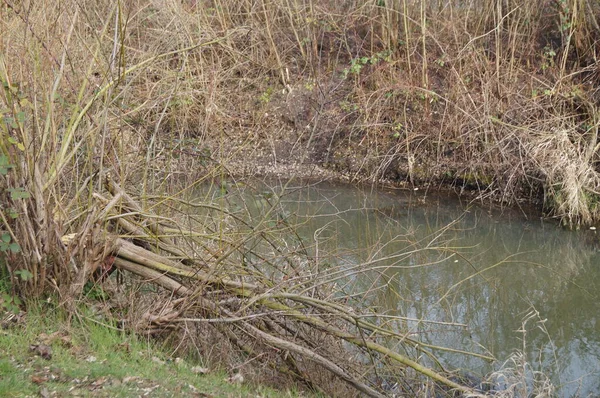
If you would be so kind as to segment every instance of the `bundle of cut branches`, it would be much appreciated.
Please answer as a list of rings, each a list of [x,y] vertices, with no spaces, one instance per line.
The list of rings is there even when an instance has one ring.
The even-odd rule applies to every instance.
[[[439,364],[430,350],[441,349],[418,341],[385,323],[375,322],[376,314],[361,313],[326,293],[333,287],[311,275],[306,262],[303,267],[289,258],[273,260],[255,250],[257,239],[277,252],[279,246],[263,229],[265,217],[251,226],[247,221],[237,218],[246,228],[248,233],[235,239],[192,228],[199,225],[198,220],[192,220],[184,227],[172,217],[159,216],[152,211],[153,206],[143,207],[108,176],[106,180],[107,196],[95,195],[104,205],[95,224],[105,223],[101,240],[93,243],[99,247],[95,265],[89,265],[84,278],[110,267],[130,272],[169,291],[178,298],[170,303],[172,311],[149,317],[149,321],[157,328],[184,322],[209,323],[218,326],[224,337],[250,356],[270,358],[279,357],[274,367],[318,389],[319,385],[307,372],[307,363],[325,369],[364,395],[376,397],[385,396],[389,389],[377,375],[378,363],[392,364],[401,372],[423,376],[446,388],[467,394],[476,394],[472,389],[451,380],[445,373],[423,365],[406,354],[416,348]],[[365,374],[365,367],[358,366],[360,361],[349,361],[348,357],[360,358],[370,363],[375,374]],[[250,253],[263,261],[263,267],[254,266],[246,260]],[[234,219],[236,215],[224,209],[214,209],[210,204],[202,204],[212,210],[217,210]],[[331,347],[337,347],[346,353],[339,356]],[[282,272],[269,272],[266,263]]]

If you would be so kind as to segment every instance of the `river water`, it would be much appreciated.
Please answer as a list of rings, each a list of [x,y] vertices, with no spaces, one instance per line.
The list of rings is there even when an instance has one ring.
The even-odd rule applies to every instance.
[[[302,187],[298,184],[289,184],[284,192],[277,183],[271,183],[271,191],[280,196],[281,214],[288,222],[298,224],[298,231],[314,260],[319,273],[338,266],[348,271],[336,281],[340,290],[350,297],[349,304],[369,307],[383,316],[392,315],[406,318],[401,326],[415,338],[436,345],[492,355],[498,360],[492,363],[479,358],[444,352],[435,352],[448,368],[461,368],[482,376],[502,367],[504,361],[517,351],[523,353],[529,375],[538,370],[550,376],[561,397],[596,395],[600,388],[600,245],[600,237],[595,230],[567,231],[554,222],[535,216],[526,217],[521,210],[495,210],[475,204],[461,203],[456,197],[422,191],[380,191],[340,184],[324,183]],[[260,207],[272,200],[272,193],[255,195],[255,206]],[[504,367],[516,366],[511,362]]]

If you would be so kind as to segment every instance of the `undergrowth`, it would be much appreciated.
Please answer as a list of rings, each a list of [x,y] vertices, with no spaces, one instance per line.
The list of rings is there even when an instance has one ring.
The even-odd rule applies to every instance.
[[[3,1],[0,5],[0,267],[10,280],[10,293],[3,298],[6,307],[17,308],[24,296],[36,297],[53,290],[73,308],[85,285],[109,254],[102,238],[113,231],[98,221],[109,219],[108,207],[122,207],[118,197],[108,204],[102,194],[107,173],[141,197],[141,216],[152,209],[151,197],[191,189],[206,182],[218,185],[225,175],[272,171],[280,163],[318,164],[347,174],[351,180],[394,180],[416,185],[444,183],[476,191],[480,199],[512,204],[525,200],[542,202],[548,214],[573,227],[600,220],[598,159],[600,116],[600,75],[598,64],[600,5],[592,0],[562,0],[534,2],[524,0],[446,1],[327,1],[267,0],[163,2],[152,0],[126,2],[72,0],[60,1]],[[218,238],[230,243],[225,223],[219,223]],[[79,238],[72,246],[60,239],[76,232]],[[221,258],[218,248],[212,260]]]
[[[96,310],[101,307],[81,306],[76,315],[65,313],[49,300],[42,302],[29,302],[27,313],[13,314],[3,313],[0,335],[0,395],[4,397],[45,396],[92,396],[115,397],[146,396],[158,397],[181,396],[193,397],[202,396],[237,397],[256,396],[265,397],[300,396],[295,392],[277,391],[246,383],[242,384],[243,376],[228,373],[221,369],[212,369],[187,358],[173,357],[167,349],[158,342],[120,330]]]

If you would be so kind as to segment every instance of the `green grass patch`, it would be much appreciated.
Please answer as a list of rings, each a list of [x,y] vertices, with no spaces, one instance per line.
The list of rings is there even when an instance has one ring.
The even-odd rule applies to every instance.
[[[47,302],[30,306],[29,312],[17,321],[4,321],[0,333],[0,397],[52,396],[83,396],[125,397],[136,396],[165,397],[175,396],[206,397],[267,397],[298,396],[297,393],[273,390],[269,388],[227,381],[228,375],[221,371],[200,372],[195,368],[203,365],[171,357],[153,342],[90,320],[94,315],[74,318],[69,322],[64,312],[49,307]]]

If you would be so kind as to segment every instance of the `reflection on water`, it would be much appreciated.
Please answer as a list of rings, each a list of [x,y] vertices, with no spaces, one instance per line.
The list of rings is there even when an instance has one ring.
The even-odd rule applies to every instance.
[[[301,230],[305,239],[328,256],[319,260],[345,265],[350,274],[357,264],[368,264],[370,271],[344,279],[346,293],[358,294],[381,313],[444,323],[408,322],[412,332],[433,344],[481,352],[482,345],[500,360],[504,360],[516,349],[525,348],[528,360],[552,375],[556,384],[579,381],[566,387],[562,391],[566,397],[578,391],[583,396],[600,390],[600,306],[597,289],[600,284],[600,253],[594,243],[598,238],[593,231],[570,232],[538,219],[526,219],[521,213],[505,211],[501,213],[472,205],[468,210],[454,198],[427,195],[423,192],[382,193],[340,185],[320,185],[283,197],[285,208],[306,223]],[[445,360],[450,366],[487,370],[484,363],[469,357],[444,354]],[[525,336],[519,331],[532,308],[540,314],[527,322]],[[302,218],[317,214],[322,217]],[[462,327],[446,323],[467,325]]]
[[[330,265],[344,268],[343,275],[331,274],[343,291],[352,297],[351,303],[361,303],[380,313],[433,322],[405,321],[401,328],[431,344],[478,352],[489,352],[501,362],[517,349],[523,350],[535,370],[539,369],[550,375],[564,397],[579,393],[582,397],[600,390],[600,306],[597,289],[600,284],[600,254],[596,244],[600,238],[594,231],[565,231],[554,224],[534,218],[526,219],[521,213],[509,211],[499,212],[476,206],[466,206],[454,198],[416,192],[380,192],[333,184],[320,184],[311,187],[286,191],[281,197],[282,215],[289,222],[301,224],[299,232],[315,261],[316,272],[327,273]],[[480,359],[442,352],[438,355],[449,367],[471,369],[484,374],[499,367],[502,363],[490,364]]]

